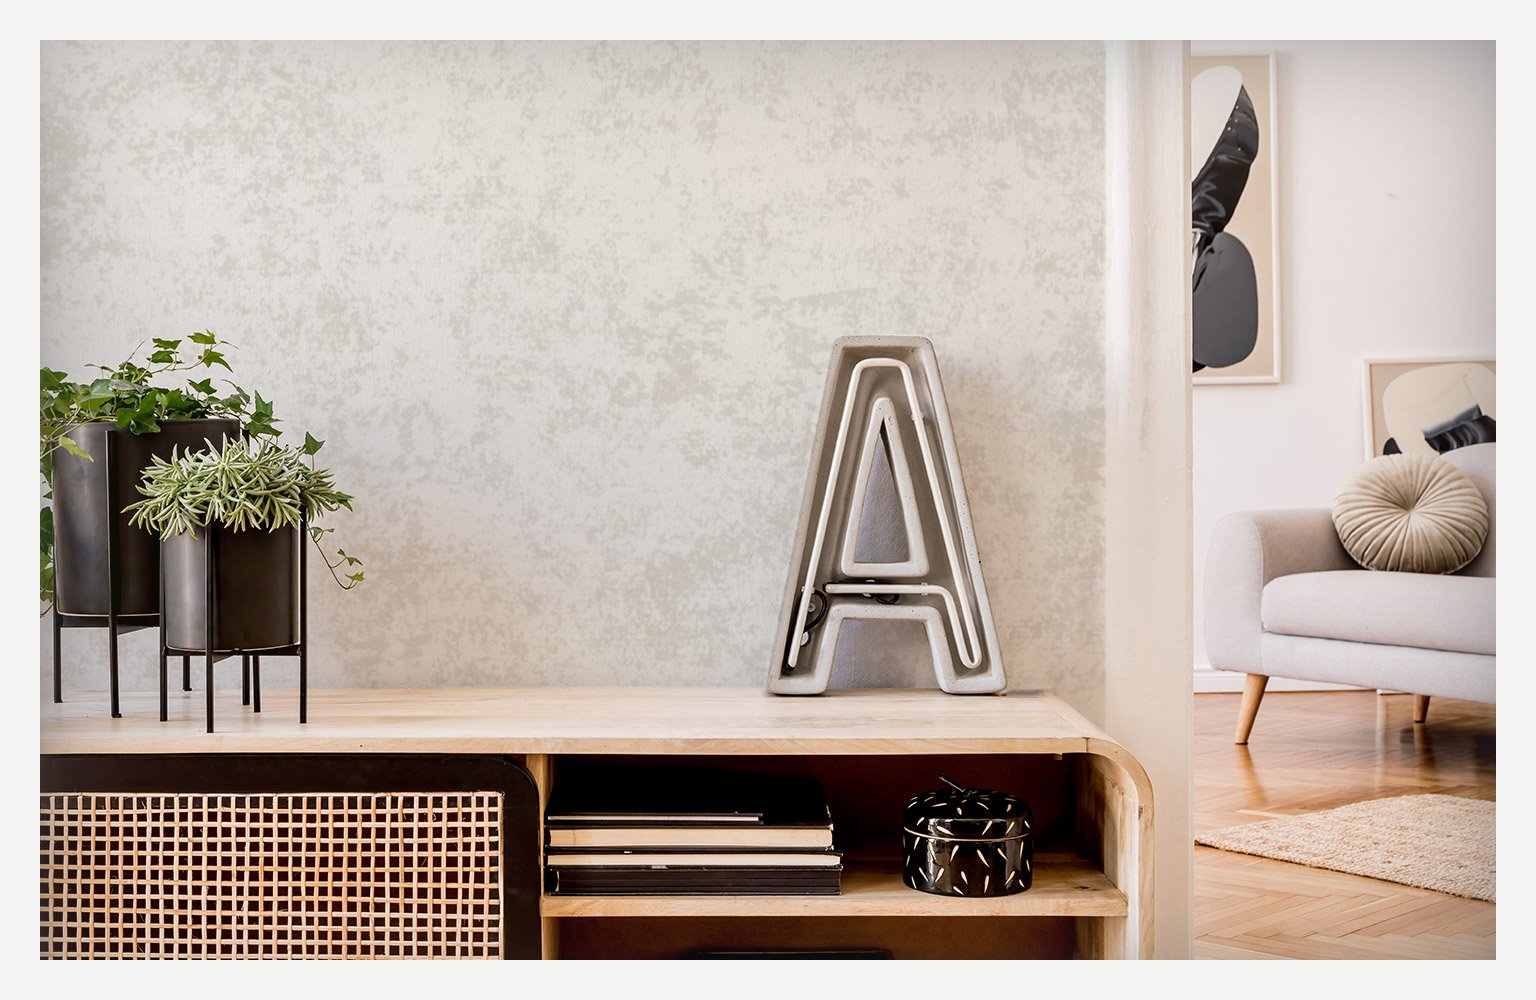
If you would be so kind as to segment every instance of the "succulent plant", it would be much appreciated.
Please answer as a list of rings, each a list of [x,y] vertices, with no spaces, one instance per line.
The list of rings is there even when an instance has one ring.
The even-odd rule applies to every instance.
[[[268,440],[237,438],[199,450],[172,454],[170,459],[157,458],[145,469],[138,491],[146,498],[126,506],[134,524],[164,538],[191,533],[214,526],[236,531],[294,528],[343,507],[351,509],[352,496],[337,490],[329,470],[314,466],[314,456],[324,444],[307,433],[303,447],[285,446]],[[364,579],[361,569],[339,575],[337,569],[353,570],[362,563],[339,548],[334,562],[320,550],[334,578],[343,589],[350,589]],[[328,530],[310,523],[307,530],[316,546]]]

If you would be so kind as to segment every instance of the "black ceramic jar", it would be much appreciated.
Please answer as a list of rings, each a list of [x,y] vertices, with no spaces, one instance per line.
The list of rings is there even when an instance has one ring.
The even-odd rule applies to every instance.
[[[1024,800],[1004,792],[965,788],[943,778],[950,788],[922,793],[909,800],[903,814],[904,882],[912,888],[935,894],[965,897],[995,897],[1023,892],[1030,887],[1032,878],[1032,813]]]

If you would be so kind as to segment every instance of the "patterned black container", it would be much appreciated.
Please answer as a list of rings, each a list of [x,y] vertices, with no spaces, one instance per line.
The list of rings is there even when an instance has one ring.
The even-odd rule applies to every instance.
[[[1024,892],[1032,882],[1032,813],[1024,800],[1003,792],[964,788],[944,778],[951,788],[919,794],[909,801],[903,813],[904,882],[910,887],[933,894],[967,897],[994,897]]]

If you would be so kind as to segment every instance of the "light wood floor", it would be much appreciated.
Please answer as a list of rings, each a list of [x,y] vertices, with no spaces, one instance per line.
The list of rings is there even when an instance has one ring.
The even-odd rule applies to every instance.
[[[1421,793],[1495,799],[1495,707],[1435,698],[1425,726],[1411,723],[1411,696],[1364,692],[1276,693],[1265,695],[1248,746],[1232,744],[1239,695],[1195,696],[1195,827],[1198,832],[1276,816],[1313,812],[1368,799]],[[1195,957],[1205,958],[1494,958],[1496,905],[1376,880],[1195,846]]]

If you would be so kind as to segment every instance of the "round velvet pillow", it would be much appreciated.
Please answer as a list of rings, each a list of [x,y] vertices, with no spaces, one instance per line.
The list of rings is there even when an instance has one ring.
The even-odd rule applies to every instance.
[[[1334,498],[1332,518],[1344,547],[1357,562],[1368,569],[1442,574],[1456,571],[1475,558],[1487,538],[1489,523],[1487,503],[1469,476],[1436,455],[1416,453],[1379,456],[1362,465]]]

